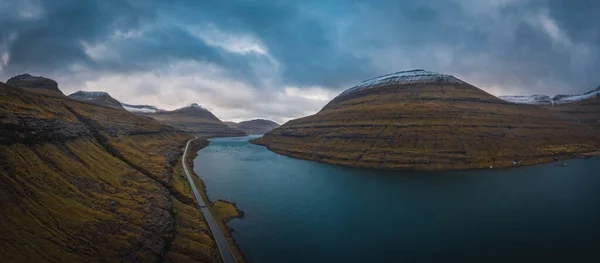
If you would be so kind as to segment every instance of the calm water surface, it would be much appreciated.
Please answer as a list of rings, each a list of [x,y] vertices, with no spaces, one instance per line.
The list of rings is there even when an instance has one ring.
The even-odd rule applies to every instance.
[[[194,162],[196,172],[206,184],[210,200],[222,199],[235,202],[245,213],[245,218],[232,220],[228,225],[236,230],[233,235],[249,262],[428,262],[433,261],[456,262],[525,262],[529,261],[578,262],[599,262],[600,256],[600,158],[569,160],[567,168],[549,164],[513,169],[429,173],[388,171],[348,168],[289,158],[270,152],[263,147],[250,144],[246,138],[214,138],[209,147],[201,150]]]

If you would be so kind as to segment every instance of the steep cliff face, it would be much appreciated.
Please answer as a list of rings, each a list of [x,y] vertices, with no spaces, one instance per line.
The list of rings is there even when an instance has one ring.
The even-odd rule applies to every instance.
[[[99,106],[56,96],[48,96],[6,85],[0,83],[0,210],[3,214],[0,218],[0,258],[5,262],[124,262],[189,261],[218,262],[218,252],[202,216],[197,209],[189,186],[178,165],[185,141],[191,137],[187,134],[148,118],[139,117],[122,110]]]
[[[172,111],[162,111],[150,114],[143,114],[160,121],[164,123],[188,132],[196,134],[202,137],[229,137],[246,136],[247,134],[240,130],[229,127],[209,111],[199,105],[194,103],[187,107],[185,107]]]
[[[32,76],[28,74],[23,74],[11,78],[7,80],[6,84],[14,87],[21,88],[31,91],[48,95],[52,95],[65,96],[60,90],[56,81],[47,78],[36,76]]]
[[[79,91],[78,91],[68,96],[69,98],[77,100],[95,104],[109,107],[117,109],[124,109],[120,102],[110,96],[108,93],[104,92]]]
[[[249,134],[263,134],[268,132],[280,126],[280,125],[272,121],[264,119],[254,119],[256,120],[243,121],[239,123],[231,122],[225,122],[229,127],[241,130]]]
[[[466,169],[513,166],[539,163],[584,152],[597,151],[600,145],[597,134],[581,123],[538,106],[508,103],[452,76],[420,70],[414,70],[387,75],[366,81],[344,92],[330,102],[318,114],[290,121],[253,142],[267,147],[275,152],[294,157],[343,165],[392,169],[435,170]]]

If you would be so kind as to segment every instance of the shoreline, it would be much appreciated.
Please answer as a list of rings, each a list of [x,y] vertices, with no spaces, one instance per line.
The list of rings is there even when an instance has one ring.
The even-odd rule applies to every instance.
[[[262,142],[262,138],[256,138],[248,141],[251,144],[264,147],[271,152],[287,157],[296,159],[316,162],[324,164],[333,165],[351,168],[365,169],[369,169],[387,171],[421,172],[428,173],[440,172],[459,171],[495,170],[518,168],[552,163],[576,159],[582,159],[596,157],[600,157],[600,150],[587,152],[572,153],[554,156],[544,156],[527,158],[520,160],[524,163],[509,165],[495,165],[491,168],[487,167],[459,168],[439,169],[419,169],[401,168],[381,167],[381,161],[378,166],[362,165],[351,164],[343,161],[344,160],[330,162],[315,158],[305,158],[299,157],[303,154],[298,154],[282,149],[275,149]],[[508,158],[505,161],[510,164],[510,159]]]
[[[190,170],[193,180],[195,181],[196,187],[205,203],[208,204],[208,209],[212,212],[215,202],[219,201],[233,206],[238,213],[238,215],[226,219],[215,220],[224,235],[233,251],[235,257],[238,263],[247,262],[245,255],[243,254],[236,241],[231,233],[235,230],[226,225],[228,221],[237,218],[242,219],[244,216],[244,212],[237,208],[237,204],[221,200],[216,200],[213,202],[209,199],[206,186],[200,177],[195,173],[193,160],[198,156],[198,152],[211,144],[208,138],[202,138],[206,140],[195,140],[191,142],[186,157],[185,161]]]

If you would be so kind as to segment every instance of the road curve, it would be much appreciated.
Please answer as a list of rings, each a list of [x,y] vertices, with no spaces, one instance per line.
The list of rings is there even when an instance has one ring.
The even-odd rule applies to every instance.
[[[211,214],[200,194],[197,189],[191,176],[186,165],[186,156],[190,142],[199,138],[196,135],[195,138],[188,141],[185,148],[182,160],[183,169],[190,184],[194,195],[199,205],[200,209],[206,220],[212,233],[215,240],[222,259],[224,263],[236,263],[236,261],[225,237],[221,232],[215,220]]]

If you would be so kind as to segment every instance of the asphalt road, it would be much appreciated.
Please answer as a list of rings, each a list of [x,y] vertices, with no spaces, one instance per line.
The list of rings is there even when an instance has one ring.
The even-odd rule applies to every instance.
[[[220,253],[224,263],[236,263],[236,261],[225,237],[221,232],[215,220],[211,214],[200,194],[197,189],[185,163],[187,153],[190,142],[194,140],[198,139],[197,135],[195,138],[188,141],[185,148],[182,160],[182,165],[185,173],[190,184],[192,188],[193,193],[200,207],[200,209],[206,220],[215,240],[217,244],[218,249]]]

